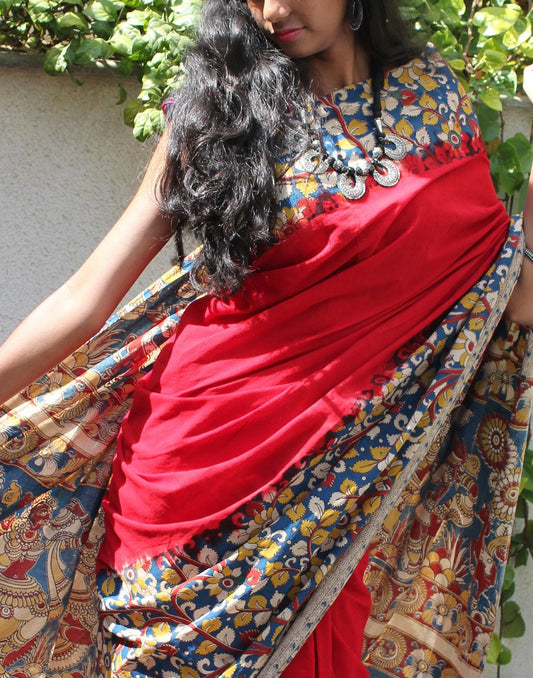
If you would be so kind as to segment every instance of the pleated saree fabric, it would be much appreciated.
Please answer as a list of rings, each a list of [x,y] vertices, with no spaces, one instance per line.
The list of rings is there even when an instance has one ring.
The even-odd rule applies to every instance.
[[[1,427],[0,662],[10,676],[47,675],[56,678],[115,676],[274,678],[287,666],[368,551],[371,559],[365,576],[374,602],[365,635],[364,659],[372,677],[404,675],[408,678],[469,678],[480,674],[490,639],[509,545],[528,425],[531,363],[528,329],[506,322],[502,315],[520,270],[523,246],[519,219],[509,220],[493,191],[478,128],[468,99],[439,56],[432,51],[387,75],[382,100],[385,126],[409,144],[397,187],[383,187],[368,179],[366,196],[354,202],[339,194],[331,173],[309,174],[294,160],[283,159],[278,172],[278,243],[261,255],[241,291],[227,301],[196,295],[187,277],[194,255],[117,315],[89,343],[7,405]],[[371,86],[366,81],[324,97],[317,105],[327,147],[363,157],[371,143]]]

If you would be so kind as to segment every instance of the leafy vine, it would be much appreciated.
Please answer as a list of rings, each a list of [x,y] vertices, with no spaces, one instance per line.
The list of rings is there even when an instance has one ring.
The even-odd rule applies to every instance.
[[[119,103],[124,105],[124,121],[131,126],[137,139],[143,140],[162,129],[164,122],[160,104],[183,76],[182,56],[193,42],[200,0],[0,0],[0,50],[44,53],[44,70],[51,75],[69,73],[78,84],[81,70],[91,65],[114,70],[121,76],[133,75],[140,80],[140,91],[135,99],[127,101],[127,92],[120,84]]]

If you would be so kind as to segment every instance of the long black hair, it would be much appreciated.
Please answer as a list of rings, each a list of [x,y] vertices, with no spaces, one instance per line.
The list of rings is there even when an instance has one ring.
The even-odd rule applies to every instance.
[[[192,278],[198,282],[196,273],[201,269],[203,282],[213,294],[226,297],[238,290],[255,257],[273,242],[272,229],[276,213],[274,163],[288,146],[297,149],[308,139],[297,112],[305,110],[313,100],[312,77],[305,64],[292,60],[270,42],[259,28],[244,0],[204,0],[197,41],[186,60],[187,79],[174,97],[169,116],[169,136],[167,162],[161,181],[162,208],[174,219],[178,252],[182,252],[182,232],[187,227],[203,245],[203,251]],[[420,47],[413,43],[397,9],[397,0],[362,0],[364,20],[358,34],[371,59],[389,67],[402,64],[420,53]]]

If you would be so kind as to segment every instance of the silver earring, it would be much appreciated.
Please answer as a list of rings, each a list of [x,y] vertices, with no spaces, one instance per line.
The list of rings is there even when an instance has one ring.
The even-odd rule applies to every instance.
[[[363,6],[361,0],[353,0],[349,8],[349,26],[353,31],[357,31],[361,26],[363,18]]]

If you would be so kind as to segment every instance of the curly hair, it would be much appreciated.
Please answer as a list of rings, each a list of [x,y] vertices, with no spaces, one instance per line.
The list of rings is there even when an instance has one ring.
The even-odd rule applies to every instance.
[[[298,115],[313,103],[312,76],[305,63],[292,60],[268,40],[253,18],[247,4],[242,0],[204,0],[197,41],[186,58],[187,79],[174,97],[168,118],[169,134],[166,165],[161,181],[162,208],[173,218],[178,254],[183,254],[182,235],[186,227],[204,245],[192,277],[194,283],[221,297],[229,296],[239,289],[256,256],[274,242],[272,231],[276,210],[274,165],[276,160],[288,147],[298,152],[308,141],[308,134]],[[390,67],[404,63],[421,51],[412,41],[396,7],[397,0],[363,0],[364,18],[359,34],[363,45],[372,59]]]

